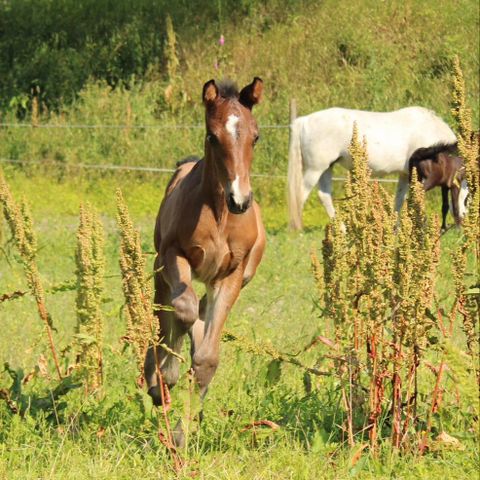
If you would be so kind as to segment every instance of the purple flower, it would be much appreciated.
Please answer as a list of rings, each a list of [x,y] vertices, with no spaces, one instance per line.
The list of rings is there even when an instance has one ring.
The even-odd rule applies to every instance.
[[[214,65],[215,70],[218,70],[219,66],[217,60],[216,62],[215,60]]]
[[[219,45],[222,46],[224,45],[225,41],[223,34],[222,34],[219,39],[218,42]]]

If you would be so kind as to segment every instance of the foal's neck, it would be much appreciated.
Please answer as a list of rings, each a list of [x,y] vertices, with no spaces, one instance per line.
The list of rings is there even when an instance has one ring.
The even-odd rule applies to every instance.
[[[208,150],[205,152],[204,165],[202,176],[202,191],[205,197],[210,200],[213,211],[218,224],[228,212],[226,202],[224,189],[218,177],[218,173],[215,164],[215,160],[212,155]]]

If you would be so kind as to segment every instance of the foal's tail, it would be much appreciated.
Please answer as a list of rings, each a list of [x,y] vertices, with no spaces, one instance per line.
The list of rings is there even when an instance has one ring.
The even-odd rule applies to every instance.
[[[291,228],[297,230],[302,229],[303,186],[302,163],[302,156],[300,142],[300,134],[301,124],[297,119],[290,126],[290,134],[289,153],[287,182],[288,204],[290,223]]]

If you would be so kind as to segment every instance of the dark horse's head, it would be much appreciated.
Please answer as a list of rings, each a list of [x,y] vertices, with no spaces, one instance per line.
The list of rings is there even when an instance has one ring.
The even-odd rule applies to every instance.
[[[252,202],[252,194],[250,182],[250,169],[253,157],[254,146],[258,139],[258,128],[252,113],[252,107],[260,101],[263,90],[263,81],[256,76],[252,83],[243,88],[240,92],[232,82],[224,82],[217,85],[214,80],[208,81],[203,88],[203,99],[206,109],[206,132],[205,149],[206,155],[213,163],[215,173],[224,190],[227,206],[230,212],[240,214],[248,210]]]

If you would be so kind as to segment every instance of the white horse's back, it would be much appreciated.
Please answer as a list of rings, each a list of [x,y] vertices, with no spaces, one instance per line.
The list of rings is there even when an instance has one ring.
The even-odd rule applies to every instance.
[[[400,173],[400,180],[397,192],[396,207],[400,209],[406,190],[405,179],[408,178],[408,168],[409,158],[417,149],[431,147],[435,145],[452,145],[456,143],[456,137],[450,127],[432,111],[421,107],[409,107],[391,112],[372,112],[339,108],[332,108],[320,111],[295,119],[291,126],[291,144],[289,157],[288,190],[291,224],[297,228],[301,223],[301,209],[313,186],[318,183],[320,197],[331,217],[335,213],[331,199],[331,166],[337,161],[347,168],[351,168],[351,158],[348,151],[352,136],[354,123],[356,124],[360,138],[366,137],[369,167],[377,174]]]
[[[305,163],[322,164],[326,163],[330,164],[338,159],[348,169],[350,165],[350,158],[348,151],[353,131],[353,124],[357,124],[359,138],[366,137],[369,164],[373,171],[379,173],[392,173],[401,172],[408,173],[408,160],[415,149],[428,147],[440,143],[449,144],[457,142],[455,135],[448,125],[432,111],[421,107],[409,107],[391,112],[372,112],[339,108],[333,108],[316,112],[306,116],[297,118],[295,122],[301,123],[301,145]]]

